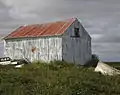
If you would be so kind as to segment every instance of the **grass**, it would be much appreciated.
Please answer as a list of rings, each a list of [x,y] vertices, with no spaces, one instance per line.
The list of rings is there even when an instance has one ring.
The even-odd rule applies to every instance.
[[[49,64],[44,63],[36,62],[33,64],[26,65],[22,68],[20,69],[16,69],[12,66],[0,66],[0,95],[120,95],[120,76],[104,76],[100,74],[93,71],[95,69],[91,67],[88,67],[78,66],[71,64],[70,64],[63,62],[58,62],[52,62]]]
[[[118,69],[120,69],[120,62],[105,62],[105,63],[114,67]]]

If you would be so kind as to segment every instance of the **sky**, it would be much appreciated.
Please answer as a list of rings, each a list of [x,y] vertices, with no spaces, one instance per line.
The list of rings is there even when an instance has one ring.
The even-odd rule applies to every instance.
[[[61,20],[70,18],[75,17],[79,18],[82,24],[90,35],[91,35],[92,39],[92,50],[93,54],[97,54],[102,61],[120,61],[120,13],[120,0],[22,0],[0,0],[0,36],[1,38],[7,35],[11,32],[17,28],[22,25],[29,24],[36,24],[48,22]],[[3,55],[3,49],[4,45],[2,40],[0,43],[0,57],[4,56]]]

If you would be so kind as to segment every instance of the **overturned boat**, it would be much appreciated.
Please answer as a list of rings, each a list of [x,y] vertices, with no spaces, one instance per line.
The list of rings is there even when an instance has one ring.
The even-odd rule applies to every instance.
[[[25,64],[30,64],[31,63],[27,58],[17,59],[12,59],[9,57],[4,57],[0,58],[0,65],[15,65],[16,68],[18,68],[24,65]]]

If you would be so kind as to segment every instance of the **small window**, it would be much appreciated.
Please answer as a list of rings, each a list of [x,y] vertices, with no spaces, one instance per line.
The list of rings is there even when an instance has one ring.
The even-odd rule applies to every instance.
[[[74,28],[74,33],[75,37],[80,37],[79,32],[79,28]]]

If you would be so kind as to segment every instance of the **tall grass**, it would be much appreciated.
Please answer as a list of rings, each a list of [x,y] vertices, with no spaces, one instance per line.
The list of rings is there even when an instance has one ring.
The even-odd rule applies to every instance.
[[[93,72],[94,68],[89,67],[91,68],[80,66],[78,66],[73,64],[69,64],[65,62],[55,61],[57,62],[52,62],[49,64],[44,63],[36,62],[33,64],[26,65],[22,68],[20,69],[16,69],[12,66],[0,66],[0,95],[120,95],[120,76],[104,76],[98,73]]]

